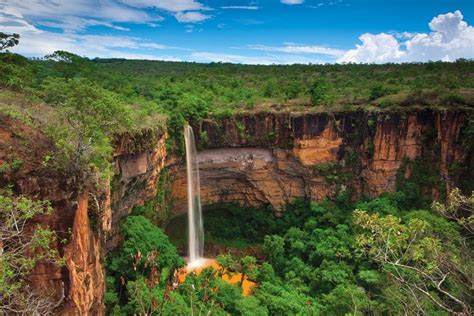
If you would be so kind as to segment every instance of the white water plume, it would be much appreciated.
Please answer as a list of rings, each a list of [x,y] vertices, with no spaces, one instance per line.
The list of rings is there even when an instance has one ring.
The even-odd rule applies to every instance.
[[[187,185],[188,215],[188,247],[189,265],[199,261],[203,257],[204,239],[202,213],[201,207],[200,192],[199,168],[197,160],[197,152],[195,144],[195,140],[193,130],[188,124],[184,129],[184,134],[186,150]]]

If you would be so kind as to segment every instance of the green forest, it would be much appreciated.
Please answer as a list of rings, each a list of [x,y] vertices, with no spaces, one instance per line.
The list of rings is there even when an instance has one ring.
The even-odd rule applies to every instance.
[[[222,269],[218,271],[208,267],[198,275],[189,274],[183,283],[176,282],[176,271],[187,264],[177,251],[178,244],[170,238],[148,204],[136,208],[121,224],[122,244],[106,256],[107,291],[105,301],[107,313],[113,315],[446,315],[471,313],[474,302],[472,282],[474,271],[473,257],[474,195],[454,189],[441,201],[432,201],[416,194],[432,174],[419,170],[417,181],[399,183],[397,192],[381,194],[378,198],[354,200],[343,192],[334,198],[319,202],[296,200],[278,217],[268,208],[253,209],[234,205],[221,205],[222,211],[205,220],[206,238],[218,244],[234,245],[242,255],[220,254],[216,259]],[[352,64],[255,66],[220,63],[201,64],[197,63],[110,59],[89,59],[62,50],[41,58],[28,58],[8,52],[0,53],[0,113],[40,129],[53,140],[56,150],[43,157],[42,165],[75,175],[79,184],[89,181],[83,170],[95,170],[103,182],[111,180],[113,141],[118,134],[149,129],[166,130],[170,136],[167,145],[170,152],[182,153],[182,131],[184,125],[211,117],[217,118],[245,112],[285,111],[293,113],[301,112],[378,111],[423,108],[446,109],[472,109],[474,102],[474,61],[439,62],[377,65]],[[28,275],[37,261],[47,259],[63,265],[59,254],[48,247],[57,237],[49,229],[39,229],[27,242],[41,255],[29,260],[22,251],[0,258],[0,301],[19,299]],[[36,215],[51,212],[48,202],[15,195],[10,188],[0,190],[0,228],[20,219],[22,225]],[[256,284],[250,296],[243,296],[241,286],[225,283],[220,277],[240,273]],[[0,165],[0,175],[19,168],[22,162],[13,156]],[[474,136],[474,119],[472,115],[468,135]],[[257,249],[258,255],[245,253],[248,248]],[[14,243],[18,235],[12,234],[9,243]]]
[[[353,203],[343,199],[311,203],[301,200],[288,205],[282,217],[275,217],[269,208],[255,209],[223,205],[227,212],[220,211],[206,217],[206,240],[231,243],[239,235],[240,247],[251,245],[259,250],[259,256],[221,254],[216,259],[223,269],[217,272],[208,267],[198,275],[189,274],[184,283],[177,286],[173,277],[175,270],[186,265],[166,235],[140,210],[128,217],[122,227],[125,237],[122,247],[108,257],[108,289],[106,300],[109,312],[113,315],[147,314],[170,315],[209,314],[218,315],[360,315],[418,314],[441,315],[468,312],[473,302],[470,292],[472,269],[472,215],[468,218],[456,213],[460,206],[473,212],[474,196],[466,197],[456,190],[448,197],[447,206],[437,203],[426,205],[426,209],[412,209],[404,191],[384,194],[376,199],[366,199]],[[256,284],[251,296],[244,297],[240,288],[222,281],[220,275],[241,273]]]
[[[72,113],[76,123],[64,122],[61,127],[68,130],[68,134],[80,133],[70,125],[83,125],[84,133],[93,133],[94,160],[101,166],[107,164],[100,161],[109,149],[106,138],[119,131],[161,126],[168,129],[171,149],[182,152],[182,130],[185,122],[197,122],[207,117],[226,117],[237,113],[287,111],[292,113],[354,111],[362,109],[367,111],[402,110],[417,108],[471,108],[474,103],[474,61],[460,59],[453,63],[441,62],[379,65],[369,64],[286,65],[258,66],[219,63],[201,64],[197,63],[110,59],[88,59],[62,50],[40,59],[30,59],[11,53],[0,53],[0,106],[8,108],[9,103],[45,103],[53,108],[53,113],[40,118],[56,130],[50,132],[58,143],[64,143],[65,130],[58,131],[59,122]],[[105,116],[112,122],[105,127],[98,124]],[[90,102],[94,108],[91,112],[84,111],[83,105]]]

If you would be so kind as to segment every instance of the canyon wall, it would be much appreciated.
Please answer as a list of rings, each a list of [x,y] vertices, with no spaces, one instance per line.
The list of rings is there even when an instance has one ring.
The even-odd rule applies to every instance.
[[[108,235],[107,250],[115,248],[120,241],[120,223],[122,219],[131,213],[133,207],[142,205],[147,201],[153,198],[156,193],[158,180],[160,173],[164,166],[165,159],[167,155],[166,150],[166,140],[168,136],[165,131],[159,129],[154,130],[144,130],[139,132],[122,134],[114,139],[114,176],[112,180],[112,190],[111,194],[112,218],[111,229]]]
[[[17,161],[17,168],[2,169],[0,173],[0,188],[11,186],[14,192],[35,199],[49,200],[53,209],[53,214],[36,216],[29,224],[29,230],[35,229],[38,224],[51,229],[57,233],[58,242],[50,246],[57,249],[64,262],[62,266],[44,261],[39,262],[29,277],[33,290],[39,293],[51,295],[57,308],[56,312],[61,315],[104,315],[103,297],[105,292],[105,276],[104,261],[106,250],[115,247],[120,240],[119,228],[121,219],[129,214],[135,205],[141,205],[156,194],[156,183],[166,155],[165,148],[166,133],[159,129],[138,131],[121,135],[114,140],[114,156],[115,174],[109,187],[109,181],[102,181],[93,170],[85,170],[80,174],[74,175],[69,171],[62,169],[55,160],[55,148],[53,143],[40,129],[4,115],[0,114],[0,167]]]
[[[52,214],[36,216],[29,224],[28,230],[35,229],[39,225],[52,229],[58,234],[57,243],[49,246],[56,248],[66,263],[61,266],[41,260],[29,277],[33,290],[39,293],[51,295],[57,307],[58,314],[67,315],[101,315],[103,311],[102,297],[105,291],[105,279],[103,265],[103,248],[105,244],[105,234],[109,228],[111,210],[109,204],[109,194],[107,186],[101,190],[88,186],[78,186],[73,175],[55,167],[54,158],[45,160],[55,152],[53,142],[39,130],[22,122],[0,114],[0,165],[17,160],[17,167],[0,173],[0,187],[11,186],[14,192],[35,199],[49,200],[54,210]],[[96,207],[88,208],[89,200],[93,200]],[[90,222],[91,217],[96,219],[94,223]]]
[[[432,164],[448,187],[456,185],[460,177],[470,177],[470,174],[453,175],[448,172],[454,163],[465,166],[467,171],[472,170],[472,158],[467,150],[466,137],[462,134],[468,123],[468,113],[464,111],[448,111],[418,110],[405,112],[375,112],[311,113],[301,114],[279,113],[243,115],[217,120],[206,120],[193,128],[200,131],[198,145],[202,149],[199,154],[202,199],[203,204],[226,203],[236,203],[255,206],[269,203],[277,212],[282,210],[284,205],[299,197],[318,201],[335,195],[342,190],[351,188],[354,198],[363,196],[374,197],[384,192],[392,192],[396,190],[397,174],[405,161],[419,158]],[[183,161],[173,161],[168,165],[173,175],[172,191],[176,215],[185,211],[185,171]],[[444,189],[433,187],[430,193],[433,198],[438,198]],[[406,168],[404,176],[410,177],[410,168]]]
[[[469,140],[465,134],[469,113],[465,111],[418,110],[406,112],[383,112],[307,113],[303,114],[277,113],[243,114],[231,117],[204,121],[194,126],[198,139],[202,200],[203,204],[236,203],[253,206],[268,204],[277,212],[282,212],[285,204],[299,197],[317,200],[332,198],[339,192],[351,189],[354,197],[374,196],[387,191],[395,191],[398,176],[409,177],[412,170],[406,166],[407,159],[421,159],[432,165],[447,186],[457,185],[460,179],[473,179],[473,158],[466,145]],[[118,135],[114,141],[114,175],[109,184],[94,180],[96,185],[80,187],[70,175],[51,166],[44,159],[54,151],[52,141],[38,130],[16,120],[0,115],[0,164],[17,158],[23,161],[19,170],[0,173],[0,188],[11,184],[16,193],[52,201],[53,214],[34,218],[32,225],[40,223],[53,229],[58,233],[59,239],[68,241],[54,245],[66,261],[63,267],[41,261],[30,278],[33,286],[38,291],[53,290],[59,303],[58,313],[68,315],[103,315],[103,296],[105,289],[104,260],[105,253],[120,244],[120,223],[136,207],[155,197],[161,172],[166,169],[173,217],[186,211],[186,172],[182,155],[167,153],[166,146],[167,133],[159,129],[137,131]],[[428,194],[436,198],[444,188],[433,187]],[[451,171],[454,164],[462,166],[462,173],[455,174]]]

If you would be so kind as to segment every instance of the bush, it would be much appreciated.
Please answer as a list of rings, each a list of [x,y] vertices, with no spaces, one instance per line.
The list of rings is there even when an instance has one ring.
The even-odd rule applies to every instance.
[[[378,84],[371,88],[370,93],[369,100],[372,101],[373,101],[382,97],[388,94],[389,94],[389,90],[386,88],[381,84]]]
[[[319,105],[322,102],[327,100],[328,98],[328,87],[326,82],[321,80],[316,80],[311,86],[309,90],[309,93],[311,98],[311,102],[313,106]]]
[[[461,95],[453,93],[451,94],[449,94],[443,97],[441,101],[442,105],[454,106],[457,105],[462,105],[466,104],[466,102],[464,98]]]

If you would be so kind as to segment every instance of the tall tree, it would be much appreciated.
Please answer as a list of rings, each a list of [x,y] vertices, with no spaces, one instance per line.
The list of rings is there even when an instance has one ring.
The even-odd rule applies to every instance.
[[[471,297],[469,289],[472,285],[471,257],[462,258],[461,254],[450,245],[449,237],[435,232],[427,221],[416,218],[411,219],[407,223],[403,223],[400,218],[391,215],[385,216],[379,216],[379,214],[369,214],[365,211],[358,210],[354,212],[354,223],[364,231],[357,238],[357,244],[376,262],[381,266],[409,297],[413,299],[419,312],[426,313],[423,302],[426,297],[439,308],[451,314],[471,315],[472,310],[470,304]]]
[[[2,51],[15,46],[19,44],[20,35],[16,33],[11,34],[7,34],[2,32],[0,32],[0,51]]]

